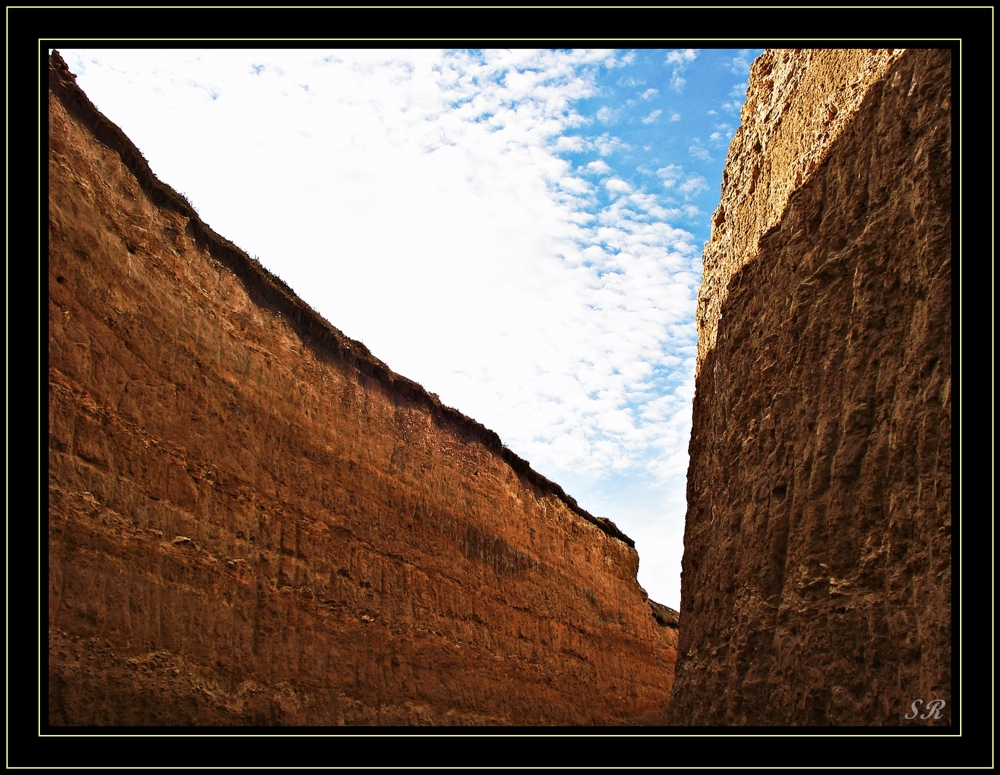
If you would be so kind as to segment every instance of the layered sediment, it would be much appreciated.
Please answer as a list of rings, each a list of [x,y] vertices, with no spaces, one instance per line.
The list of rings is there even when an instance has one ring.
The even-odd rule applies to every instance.
[[[683,566],[678,674],[668,717],[675,724],[748,725],[856,725],[951,724],[951,72],[950,51],[906,51],[767,51],[752,67],[742,126],[732,142],[699,299],[699,344]],[[916,702],[945,701],[938,713],[906,719]]]
[[[612,724],[658,711],[671,693],[678,630],[671,611],[651,602],[636,581],[638,557],[631,541],[608,520],[594,516],[503,446],[497,436],[399,375],[317,315],[277,278],[203,223],[183,197],[155,178],[136,147],[89,102],[56,53],[49,68],[49,239],[48,721],[56,725]]]

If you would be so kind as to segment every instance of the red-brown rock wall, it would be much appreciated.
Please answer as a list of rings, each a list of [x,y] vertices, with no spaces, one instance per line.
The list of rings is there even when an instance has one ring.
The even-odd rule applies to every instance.
[[[637,580],[638,554],[612,524],[584,513],[571,499],[501,447],[496,436],[444,406],[321,321],[280,283],[205,226],[181,198],[153,178],[127,139],[92,108],[57,58],[51,63],[49,108],[49,346],[48,705],[51,724],[607,724],[661,709],[671,692],[677,629],[659,625]]]
[[[817,124],[805,124],[820,151],[788,195],[779,218],[764,231],[713,236],[713,241],[740,247],[729,252],[717,243],[706,254],[706,287],[720,298],[701,307],[700,336],[712,329],[699,361],[689,470],[678,672],[669,716],[674,723],[722,725],[855,725],[950,724],[951,714],[951,74],[949,51],[911,50],[893,55],[831,141]],[[865,82],[864,71],[828,73],[829,89],[792,93],[766,121],[816,113],[812,102],[824,95],[836,105],[838,84]],[[746,171],[740,142],[765,132],[752,124],[756,104],[750,98],[726,168]],[[755,175],[740,173],[745,185],[724,195],[716,223],[721,228],[751,197]],[[750,97],[779,60],[795,66],[797,52],[768,52],[751,70]],[[948,702],[938,718],[906,720],[915,700]],[[802,56],[799,82],[823,83],[815,58]],[[762,148],[758,157],[773,176],[783,169]]]

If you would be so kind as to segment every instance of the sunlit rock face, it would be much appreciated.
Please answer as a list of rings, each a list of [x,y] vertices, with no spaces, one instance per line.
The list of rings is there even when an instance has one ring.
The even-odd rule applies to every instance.
[[[688,488],[678,670],[669,718],[675,724],[792,725],[950,724],[951,693],[951,62],[948,50],[866,51],[767,51],[752,67],[742,126],[731,145],[699,302],[699,355]],[[946,702],[937,714],[912,712],[916,700]]]
[[[495,435],[396,374],[309,309],[285,285],[204,224],[183,197],[153,177],[137,148],[90,104],[56,54],[49,69],[49,329],[48,720],[57,725],[613,724],[657,714],[671,693],[677,636],[673,613],[650,602],[637,582],[638,557],[630,540],[608,521],[591,515],[502,446]]]

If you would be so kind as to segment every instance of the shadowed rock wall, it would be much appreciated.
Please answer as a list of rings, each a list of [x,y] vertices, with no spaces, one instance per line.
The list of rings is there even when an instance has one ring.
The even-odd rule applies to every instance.
[[[650,602],[636,580],[638,557],[631,542],[610,521],[593,516],[501,445],[497,436],[398,375],[323,320],[277,279],[201,222],[185,200],[153,176],[136,148],[89,103],[56,53],[49,67],[49,622],[48,705],[51,724],[607,724],[647,714],[663,706],[671,689],[677,632],[669,612]]]
[[[910,50],[903,52],[766,52],[753,66],[742,126],[732,144],[715,231],[705,253],[705,279],[699,303],[699,358],[688,486],[678,672],[668,717],[677,724],[822,725],[950,724],[951,693],[951,76],[949,51]],[[939,719],[904,719],[917,699],[947,701]]]

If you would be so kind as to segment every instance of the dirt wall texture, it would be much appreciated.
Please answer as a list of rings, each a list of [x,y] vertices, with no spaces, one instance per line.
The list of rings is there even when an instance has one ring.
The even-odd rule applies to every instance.
[[[501,445],[497,436],[398,375],[308,309],[284,284],[206,226],[182,197],[154,177],[135,146],[91,105],[56,53],[49,68],[49,251],[48,710],[55,725],[614,724],[662,709],[671,691],[677,624],[637,584],[638,557],[631,541],[609,521],[593,516]]]
[[[767,51],[752,67],[742,125],[731,146],[699,303],[699,358],[688,486],[678,672],[668,718],[678,725],[883,725],[951,723],[951,64],[949,51]],[[945,700],[938,717],[906,719],[915,701]]]

